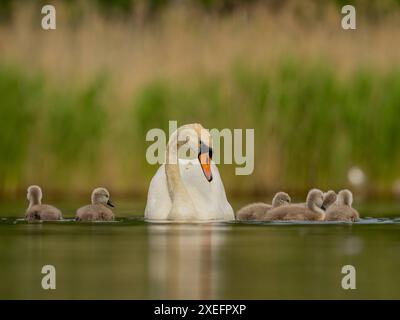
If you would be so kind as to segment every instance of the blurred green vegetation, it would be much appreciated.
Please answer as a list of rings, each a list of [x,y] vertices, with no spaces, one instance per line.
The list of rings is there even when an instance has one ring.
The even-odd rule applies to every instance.
[[[272,68],[254,68],[242,63],[235,63],[225,74],[200,76],[184,84],[160,78],[149,82],[135,93],[128,102],[114,110],[113,89],[103,74],[84,87],[71,85],[61,88],[47,81],[44,75],[29,76],[17,67],[0,66],[0,90],[2,114],[0,119],[0,189],[2,193],[13,194],[32,183],[42,184],[48,190],[85,191],[95,183],[111,185],[120,192],[137,191],[144,196],[150,179],[157,167],[146,164],[145,151],[150,142],[145,142],[146,132],[156,126],[168,130],[168,120],[177,120],[179,125],[196,121],[208,128],[254,128],[256,137],[255,146],[255,172],[251,177],[234,176],[234,165],[220,166],[227,189],[239,192],[254,192],[279,188],[302,191],[313,185],[330,188],[346,186],[348,168],[356,164],[364,170],[375,191],[389,193],[396,178],[400,177],[400,132],[398,122],[400,118],[400,67],[383,72],[372,68],[360,67],[342,78],[328,65],[321,62],[305,63],[292,58],[283,58]]]
[[[72,0],[70,1],[59,1],[54,3],[55,5],[62,3],[73,10],[84,10],[83,8],[88,5],[95,8],[105,16],[116,16],[120,17],[133,15],[142,17],[148,20],[152,20],[158,14],[170,8],[181,6],[212,14],[225,15],[252,8],[256,6],[266,8],[273,12],[278,13],[290,6],[298,8],[297,12],[300,16],[304,13],[303,9],[313,11],[311,8],[318,8],[314,13],[319,16],[325,8],[331,6],[337,8],[341,8],[345,5],[352,5],[356,6],[358,13],[366,17],[371,21],[378,21],[391,14],[400,7],[400,0],[323,0],[325,1],[315,0],[300,1],[292,0],[187,0],[183,1],[177,0],[94,0],[84,1]],[[33,4],[35,6],[40,7],[48,3],[42,0],[2,0],[0,3],[0,22],[6,22],[13,18],[13,12],[15,8],[21,5]]]

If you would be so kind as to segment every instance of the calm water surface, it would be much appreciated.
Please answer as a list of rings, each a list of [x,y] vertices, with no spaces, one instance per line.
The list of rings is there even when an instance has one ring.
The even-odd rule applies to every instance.
[[[254,223],[152,224],[142,220],[143,203],[126,203],[118,208],[119,221],[111,223],[100,223],[50,222],[30,224],[16,219],[24,213],[23,205],[0,205],[0,299],[58,299],[62,298],[85,299],[99,298],[104,299],[229,299],[347,298],[400,298],[400,211],[397,205],[370,205],[359,208],[364,218],[361,222],[353,224],[339,223]],[[47,264],[55,265],[57,273],[57,289],[49,291],[41,290],[41,267]],[[341,267],[348,264],[355,265],[357,272],[357,289],[348,291],[341,289]],[[73,212],[74,205],[67,205],[62,208],[66,212]]]

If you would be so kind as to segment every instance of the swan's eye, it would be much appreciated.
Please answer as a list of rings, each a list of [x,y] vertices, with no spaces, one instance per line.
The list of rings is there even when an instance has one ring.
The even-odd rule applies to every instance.
[[[212,158],[213,152],[212,148],[209,148],[209,157]]]
[[[199,154],[202,154],[207,152],[208,150],[207,146],[200,140],[199,143]]]

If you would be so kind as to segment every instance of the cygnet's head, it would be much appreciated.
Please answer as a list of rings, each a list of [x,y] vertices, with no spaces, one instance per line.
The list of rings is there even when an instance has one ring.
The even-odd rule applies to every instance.
[[[311,189],[308,194],[306,202],[308,207],[313,207],[314,205],[320,208],[322,207],[324,198],[324,195],[322,191],[318,189]]]
[[[323,200],[323,204],[321,208],[324,210],[328,209],[331,205],[335,203],[337,199],[337,196],[335,192],[331,190],[327,191],[329,192],[324,193]]]
[[[32,204],[40,204],[42,199],[42,191],[40,187],[36,185],[32,185],[28,187],[27,192],[27,200]]]
[[[100,187],[93,190],[91,197],[92,204],[98,204],[107,205],[111,207],[114,207],[110,199],[110,195],[107,189]]]
[[[291,200],[290,196],[287,193],[283,192],[279,192],[277,193],[276,193],[272,201],[272,205],[273,207],[277,207],[290,204]]]
[[[341,190],[338,194],[337,201],[338,205],[343,205],[352,206],[353,200],[353,195],[351,191],[347,189],[343,189],[345,190]]]

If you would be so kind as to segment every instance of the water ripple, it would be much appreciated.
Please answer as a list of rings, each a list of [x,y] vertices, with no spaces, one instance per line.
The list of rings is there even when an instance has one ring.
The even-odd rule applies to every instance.
[[[400,217],[393,217],[387,218],[383,217],[379,218],[374,218],[370,217],[359,219],[361,220],[357,222],[331,221],[231,221],[227,222],[223,221],[207,221],[189,222],[163,221],[147,221],[142,217],[135,216],[133,217],[121,217],[114,221],[102,221],[82,222],[78,222],[73,219],[65,219],[57,221],[39,221],[29,222],[23,218],[5,217],[0,218],[0,225],[43,224],[72,225],[95,225],[114,226],[121,225],[125,226],[128,225],[161,224],[169,225],[170,224],[203,224],[241,226],[239,225],[252,226],[250,225],[259,226],[266,226],[271,225],[275,226],[284,225],[282,226],[291,225],[367,225],[400,224]]]

